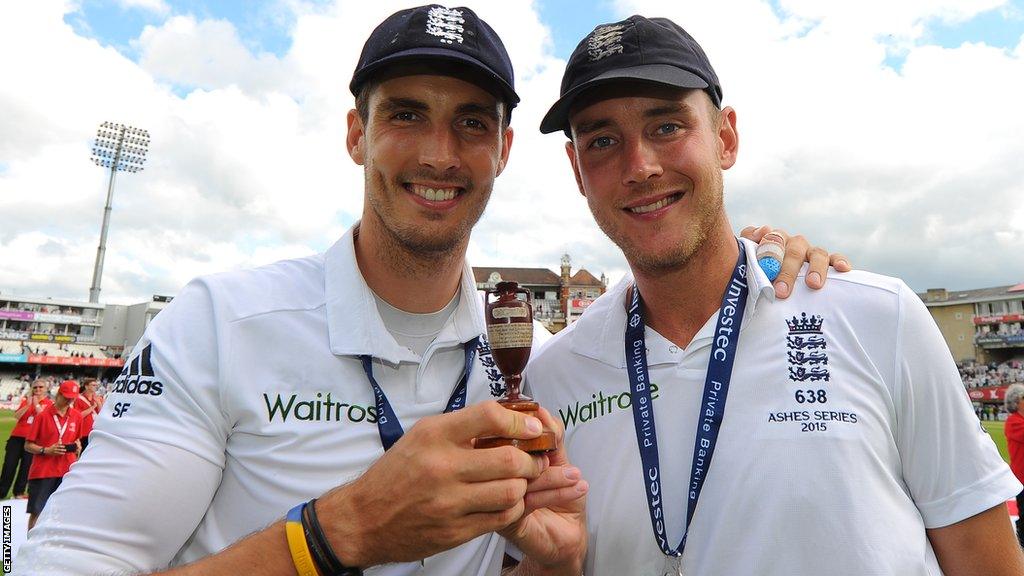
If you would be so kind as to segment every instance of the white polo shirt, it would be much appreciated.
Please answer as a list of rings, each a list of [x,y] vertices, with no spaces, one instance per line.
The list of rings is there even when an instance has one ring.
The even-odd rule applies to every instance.
[[[864,272],[832,273],[822,291],[797,289],[788,300],[776,300],[771,285],[756,263],[753,243],[744,241],[750,290],[720,436],[690,530],[682,567],[686,575],[941,575],[925,530],[955,523],[1004,502],[1022,490],[974,414],[945,343],[921,301],[902,281]],[[568,456],[590,482],[587,518],[590,539],[585,571],[586,575],[662,575],[666,561],[654,538],[643,482],[626,372],[624,300],[630,277],[596,301],[574,325],[554,337],[527,368],[535,398],[565,421]],[[661,466],[662,492],[669,545],[675,547],[682,535],[697,419],[717,314],[708,320],[687,348],[678,347],[648,327],[646,341]]]
[[[323,255],[285,261],[251,270],[213,275],[192,281],[150,325],[109,395],[90,439],[90,447],[49,502],[14,565],[27,574],[61,575],[143,571],[189,562],[218,551],[246,535],[282,518],[292,506],[358,477],[383,454],[373,393],[358,356],[372,354],[374,373],[406,432],[423,416],[441,414],[464,368],[464,343],[486,332],[470,266],[464,266],[458,307],[422,358],[397,343],[382,321],[375,300],[357,268],[351,230]],[[493,533],[417,563],[387,565],[367,570],[366,574],[498,574],[505,542]],[[468,387],[467,404],[501,396],[504,384],[484,341],[478,348]],[[542,328],[534,338],[550,336]]]

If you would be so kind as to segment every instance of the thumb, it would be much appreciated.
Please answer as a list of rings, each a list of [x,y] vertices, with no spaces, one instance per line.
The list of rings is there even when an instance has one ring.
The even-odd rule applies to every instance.
[[[489,436],[497,436],[518,439],[530,439],[538,437],[542,431],[541,421],[536,417],[505,408],[495,401],[489,401],[479,403],[450,414],[453,418],[449,419],[448,424],[453,427],[452,437],[459,437],[466,440],[474,438]]]

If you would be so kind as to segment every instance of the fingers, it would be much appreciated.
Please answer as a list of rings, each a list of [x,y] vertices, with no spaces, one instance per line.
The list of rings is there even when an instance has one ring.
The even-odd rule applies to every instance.
[[[759,266],[766,275],[769,281],[775,281],[781,269],[781,265],[785,255],[785,239],[781,233],[774,231],[770,231],[763,235],[756,249],[756,258]]]
[[[521,478],[507,479],[476,483],[469,485],[463,494],[467,513],[490,512],[498,512],[510,509],[522,503],[528,489],[527,481]]]
[[[484,512],[466,515],[465,519],[475,528],[474,533],[479,534],[490,532],[496,532],[504,529],[520,519],[524,515],[525,505],[523,501],[519,500],[515,505],[507,509],[496,512]]]
[[[524,515],[529,514],[536,510],[546,508],[568,508],[571,504],[575,508],[582,509],[584,503],[583,499],[589,491],[589,483],[585,480],[581,479],[572,485],[560,488],[535,492],[527,492],[524,498]]]
[[[820,289],[824,284],[828,272],[829,262],[829,256],[826,250],[819,247],[814,247],[809,249],[806,257],[809,265],[805,280],[806,285],[813,289]]]
[[[840,254],[830,254],[821,247],[812,247],[802,235],[790,236],[784,231],[763,226],[759,228],[747,227],[740,232],[742,236],[759,242],[758,253],[759,263],[762,259],[762,255],[780,257],[780,250],[769,245],[773,243],[784,247],[780,269],[773,283],[777,298],[786,299],[791,293],[803,263],[809,263],[805,281],[806,285],[813,289],[819,289],[824,286],[830,266],[841,272],[847,272],[852,269],[847,258]],[[762,266],[770,280],[774,264],[770,262]]]
[[[553,417],[547,409],[540,407],[537,412],[537,416],[541,421],[544,428],[554,433],[556,450],[547,454],[548,462],[553,466],[561,465],[567,462],[563,449],[564,429],[561,420]]]
[[[565,465],[563,466],[555,466],[549,467],[535,479],[528,483],[527,493],[530,493],[563,488],[573,486],[579,482],[582,478],[580,470],[573,466]]]
[[[547,460],[542,456],[533,456],[513,446],[501,446],[499,447],[473,450],[470,457],[460,459],[453,464],[455,476],[458,480],[465,482],[484,482],[502,479],[516,478],[532,480],[540,476],[547,466]]]
[[[853,269],[846,256],[838,253],[830,254],[829,260],[832,267],[840,272],[848,272]]]
[[[789,296],[795,283],[800,270],[806,259],[809,244],[803,236],[799,235],[786,238],[784,257],[779,274],[773,284],[778,298],[784,299]],[[774,232],[784,237],[787,235],[783,232],[776,229]]]
[[[755,242],[760,242],[764,236],[766,234],[771,231],[771,227],[766,225],[762,226],[747,226],[740,231],[740,236]]]
[[[558,466],[548,468],[539,478],[528,483],[525,499],[526,508],[524,515],[540,508],[565,506],[584,496],[589,491],[589,484],[582,478],[580,470],[572,466]]]
[[[471,439],[486,436],[498,436],[517,439],[530,439],[538,437],[542,430],[541,421],[535,417],[504,408],[495,401],[487,401],[470,406],[461,410],[438,417],[446,420],[445,425],[448,430],[448,437],[468,443]]]

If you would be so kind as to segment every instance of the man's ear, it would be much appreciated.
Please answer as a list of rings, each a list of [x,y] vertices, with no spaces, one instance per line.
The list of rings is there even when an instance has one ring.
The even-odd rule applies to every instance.
[[[565,149],[571,165],[579,191],[586,198],[586,193],[582,182],[581,175],[578,164],[578,161],[574,144],[571,140],[565,143]]]
[[[347,119],[348,130],[347,131],[346,144],[348,152],[355,163],[359,165],[363,165],[365,152],[364,131],[364,125],[356,109],[353,109],[348,112]]]
[[[720,113],[720,123],[718,132],[719,140],[719,152],[722,170],[730,168],[734,165],[737,159],[739,146],[739,139],[737,125],[736,113],[734,109],[730,107],[725,107]]]
[[[500,175],[507,165],[513,141],[514,134],[512,127],[506,127],[502,135],[502,146],[501,155],[498,162],[495,173],[496,177]]]

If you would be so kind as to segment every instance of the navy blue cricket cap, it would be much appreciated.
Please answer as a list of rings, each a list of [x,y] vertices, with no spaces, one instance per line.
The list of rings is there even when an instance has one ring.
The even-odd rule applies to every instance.
[[[470,9],[465,7],[449,8],[434,4],[402,10],[391,15],[375,28],[364,45],[349,87],[353,95],[357,95],[362,84],[380,70],[396,63],[414,63],[418,61],[444,61],[460,63],[483,74],[486,79],[493,80],[498,95],[502,96],[511,110],[520,100],[514,89],[514,75],[510,58],[497,33]]]
[[[622,21],[598,26],[580,42],[571,55],[562,79],[560,97],[543,118],[540,127],[542,134],[563,130],[568,134],[570,108],[580,95],[595,87],[620,81],[640,81],[682,88],[700,89],[706,92],[716,106],[721,107],[722,91],[718,78],[702,48],[683,28],[666,18],[651,18],[635,15]]]

